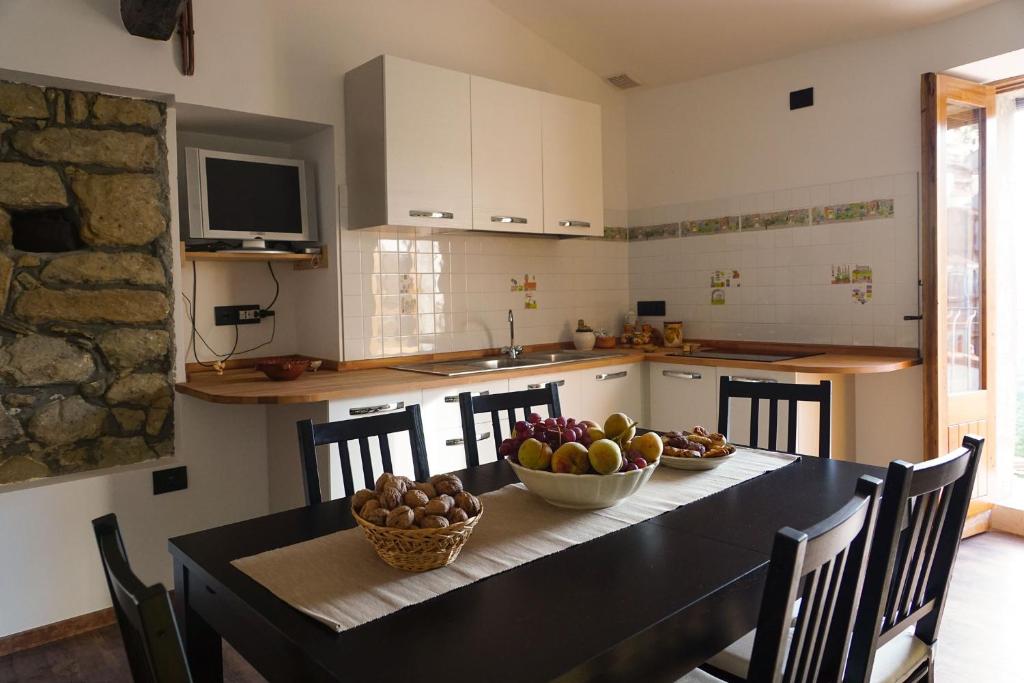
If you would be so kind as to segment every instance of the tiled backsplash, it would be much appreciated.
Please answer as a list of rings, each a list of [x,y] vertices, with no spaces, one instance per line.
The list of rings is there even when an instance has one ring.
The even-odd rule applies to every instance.
[[[665,299],[667,319],[683,321],[685,337],[912,347],[918,346],[918,324],[902,318],[918,312],[918,193],[916,172],[756,195],[630,211],[629,260],[630,301]],[[852,277],[832,278],[835,269]]]
[[[516,343],[527,344],[571,340],[576,322],[581,317],[596,328],[619,329],[628,306],[628,248],[621,229],[609,229],[609,239],[564,239],[458,233],[437,234],[426,230],[383,227],[356,231],[342,230],[341,239],[344,355],[346,360],[496,347],[508,344],[507,310],[515,312]]]

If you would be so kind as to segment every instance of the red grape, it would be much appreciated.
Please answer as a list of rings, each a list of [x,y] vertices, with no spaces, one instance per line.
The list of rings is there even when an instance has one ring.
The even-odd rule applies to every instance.
[[[643,457],[638,457],[633,460],[633,464],[636,465],[636,469],[642,469],[648,465],[647,461]]]
[[[573,430],[567,429],[561,433],[561,438],[564,443],[574,442],[578,440],[577,433]]]
[[[541,422],[543,418],[539,413],[533,412],[527,417],[527,421],[532,424],[536,424]]]

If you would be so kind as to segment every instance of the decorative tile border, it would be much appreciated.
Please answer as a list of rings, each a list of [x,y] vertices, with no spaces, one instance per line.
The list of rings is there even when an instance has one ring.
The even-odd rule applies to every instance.
[[[737,216],[728,216],[694,221],[690,221],[684,224],[682,232],[683,236],[715,234],[738,232],[740,228],[740,218]]]
[[[894,214],[894,199],[879,199],[868,201],[813,207],[813,221],[815,225],[887,218],[891,218]]]
[[[625,227],[617,227],[605,226],[603,236],[595,239],[602,239],[606,241],[627,241],[629,236],[629,229]]]
[[[807,226],[811,224],[810,209],[805,208],[765,213],[746,214],[741,217],[741,227],[743,231],[775,229]]]
[[[637,226],[629,229],[629,241],[643,241],[673,238],[678,237],[680,233],[680,223],[669,223],[649,226]]]

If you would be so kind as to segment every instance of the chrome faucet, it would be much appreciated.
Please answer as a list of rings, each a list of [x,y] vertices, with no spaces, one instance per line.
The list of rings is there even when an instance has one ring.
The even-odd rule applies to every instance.
[[[508,312],[508,317],[510,337],[510,342],[509,346],[502,347],[501,353],[512,359],[516,359],[523,351],[523,347],[515,345],[514,334],[514,317],[513,312],[510,308]]]

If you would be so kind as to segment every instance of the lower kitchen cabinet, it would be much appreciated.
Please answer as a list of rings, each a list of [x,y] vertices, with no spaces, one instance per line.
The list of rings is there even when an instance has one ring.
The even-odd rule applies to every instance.
[[[664,363],[648,363],[650,389],[649,426],[661,430],[673,430],[690,429],[697,424],[714,429],[717,423],[717,374],[714,367],[684,365]]]
[[[328,421],[338,421],[403,411],[407,406],[421,403],[421,391],[412,391],[355,399],[329,401],[328,412]],[[321,486],[324,487],[322,472],[329,471],[329,489],[325,489],[325,499],[344,497],[344,487],[338,446],[334,443],[328,448],[318,448],[318,458],[320,462]],[[388,443],[395,474],[412,477],[414,473],[410,441],[407,433],[394,433],[389,435]],[[350,443],[349,449],[353,472],[353,484],[356,490],[363,488],[365,484],[358,444]],[[369,439],[369,444],[374,472],[380,472],[382,467],[379,445],[377,439]]]
[[[550,373],[539,375],[519,376],[509,379],[509,391],[517,391],[542,388],[548,383],[556,383],[558,390],[560,407],[563,415],[583,419],[579,413],[580,403],[580,385],[583,375],[578,371],[564,371],[557,373]],[[549,417],[545,408],[537,408],[537,412],[545,417]]]
[[[484,382],[423,390],[421,411],[431,474],[447,472],[464,468],[466,464],[459,399],[460,393],[469,392],[475,395],[497,394],[509,391],[509,379],[503,379]],[[480,459],[482,463],[495,460],[497,456],[492,434],[490,414],[478,414],[475,419]]]
[[[589,419],[602,424],[609,415],[616,412],[624,412],[642,425],[647,421],[643,411],[646,388],[646,369],[643,363],[633,363],[595,368],[576,372],[579,395],[578,412],[572,413],[563,408],[563,414],[580,419]]]

